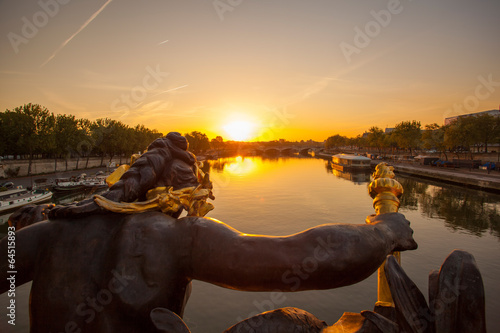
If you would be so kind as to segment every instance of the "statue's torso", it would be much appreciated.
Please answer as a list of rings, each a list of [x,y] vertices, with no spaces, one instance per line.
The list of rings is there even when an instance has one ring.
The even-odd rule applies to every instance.
[[[163,307],[182,315],[185,291],[189,281],[186,277],[185,269],[189,254],[189,236],[186,238],[185,228],[179,228],[177,224],[181,222],[159,213],[147,213],[132,216],[116,215],[97,216],[69,221],[59,220],[49,223],[51,230],[49,238],[42,240],[44,245],[38,255],[32,291],[32,322],[33,332],[77,332],[79,328],[83,332],[114,332],[120,330],[133,333],[135,326],[142,327],[143,331],[150,325],[149,312],[155,307]]]

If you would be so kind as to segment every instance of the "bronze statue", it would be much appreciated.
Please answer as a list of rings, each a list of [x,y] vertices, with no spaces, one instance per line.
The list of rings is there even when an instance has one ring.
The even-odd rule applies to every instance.
[[[190,293],[190,281],[195,279],[234,289],[248,291],[293,291],[336,288],[356,283],[370,276],[383,262],[390,252],[416,249],[417,245],[411,236],[413,232],[403,214],[393,213],[369,216],[367,225],[335,224],[322,225],[290,236],[276,237],[244,234],[217,220],[195,216],[177,218],[185,205],[170,215],[157,211],[129,214],[109,212],[90,199],[80,203],[58,207],[47,206],[49,220],[40,208],[29,207],[12,216],[12,223],[27,221],[23,218],[31,214],[30,225],[16,231],[16,286],[33,280],[31,295],[31,332],[168,332],[169,321],[177,315],[181,317]],[[187,141],[177,133],[171,133],[165,138],[156,140],[109,191],[104,197],[111,201],[130,203],[147,199],[147,195],[154,188],[171,188],[178,190],[188,187],[211,187],[206,177],[202,179],[197,171],[196,159],[187,149]],[[2,260],[0,264],[0,294],[9,290],[8,261]],[[0,253],[7,253],[8,242],[6,238],[0,240]]]
[[[293,291],[336,288],[361,281],[376,271],[392,250],[410,250],[416,247],[409,224],[401,214],[395,213],[370,217],[372,223],[360,225],[342,224],[323,225],[288,237],[273,237],[242,234],[223,223],[212,219],[196,217],[173,218],[160,212],[148,212],[133,215],[109,214],[78,218],[41,221],[16,232],[16,286],[33,280],[31,295],[31,324],[35,332],[63,332],[69,327],[74,332],[78,328],[83,332],[156,332],[149,315],[154,308],[166,308],[181,316],[189,295],[190,280],[196,279],[229,288],[250,291]],[[0,293],[8,290],[7,261],[2,261],[0,269]],[[0,251],[7,252],[7,239],[0,241]]]

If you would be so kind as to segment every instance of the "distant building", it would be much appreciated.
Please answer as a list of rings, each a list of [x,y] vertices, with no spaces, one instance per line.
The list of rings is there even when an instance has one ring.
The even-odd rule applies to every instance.
[[[392,132],[396,129],[394,128],[385,128],[385,129],[384,133],[387,134],[393,133]]]
[[[489,111],[484,111],[480,112],[467,114],[461,115],[445,118],[444,123],[444,125],[448,125],[452,123],[458,119],[458,118],[472,116],[477,116],[485,114],[489,114],[489,115],[497,117],[500,116],[500,110],[487,110]]]

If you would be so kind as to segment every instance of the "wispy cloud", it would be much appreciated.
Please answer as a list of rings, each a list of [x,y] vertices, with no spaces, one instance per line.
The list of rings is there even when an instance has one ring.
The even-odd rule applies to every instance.
[[[304,89],[288,99],[285,105],[289,106],[295,104],[296,104],[308,99],[313,96],[320,93],[327,88],[331,81],[337,80],[336,78],[330,77],[322,77],[307,85]]]
[[[66,97],[62,95],[49,90],[42,88],[38,88],[52,105],[56,106],[55,110],[52,110],[56,113],[61,113],[65,112],[72,113],[77,113],[80,115],[84,114],[87,110],[84,106],[77,104],[71,101]]]
[[[109,3],[113,1],[114,0],[107,0],[101,7],[72,35],[59,46],[53,53],[40,67],[43,67],[55,57],[57,53],[61,51],[66,45],[84,29],[102,12]]]
[[[162,94],[172,92],[188,86],[188,84],[184,85],[177,87],[166,90],[159,93],[153,96],[154,97],[155,97]]]
[[[164,41],[163,41],[157,44],[157,46],[159,46],[168,42],[170,40],[166,40]]]

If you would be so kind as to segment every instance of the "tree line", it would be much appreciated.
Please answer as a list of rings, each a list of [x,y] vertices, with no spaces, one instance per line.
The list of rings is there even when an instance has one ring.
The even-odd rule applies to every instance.
[[[77,169],[81,159],[86,159],[85,166],[86,169],[89,156],[101,156],[101,166],[106,156],[110,160],[116,156],[129,156],[134,153],[143,152],[153,140],[164,135],[160,132],[146,128],[142,125],[131,127],[119,121],[106,118],[98,119],[94,121],[69,115],[55,115],[43,106],[31,103],[0,113],[0,156],[11,155],[29,159],[28,173],[31,174],[31,166],[33,158],[53,158],[57,170],[57,160],[63,158],[67,162],[69,158],[77,158]],[[447,153],[469,153],[472,160],[472,150],[488,152],[488,145],[500,142],[500,117],[495,117],[488,114],[482,114],[477,116],[459,117],[453,123],[441,126],[435,123],[422,127],[419,121],[404,121],[396,125],[392,132],[386,133],[381,128],[374,126],[364,135],[349,138],[338,134],[329,137],[325,142],[326,149],[337,149],[348,146],[352,148],[376,148],[380,154],[384,151],[409,151],[411,156],[414,151],[422,148],[435,150],[443,154],[448,159]],[[201,153],[211,148],[215,150],[228,149],[238,142],[225,142],[221,136],[209,140],[206,134],[196,131],[184,134],[189,143],[190,151],[196,154]]]
[[[421,149],[434,150],[444,155],[447,161],[449,153],[455,154],[464,153],[469,154],[471,160],[473,151],[488,153],[488,145],[500,143],[500,118],[487,114],[482,114],[475,116],[459,117],[451,123],[446,125],[431,124],[422,127],[420,121],[403,121],[395,126],[391,132],[386,133],[380,127],[372,126],[366,134],[351,138],[337,134],[329,137],[325,142],[325,149],[337,149],[341,147],[369,148],[376,149],[380,153],[390,151],[408,151],[411,156],[415,150]]]
[[[160,132],[146,128],[142,125],[131,127],[121,122],[107,118],[103,118],[93,121],[83,118],[77,118],[72,115],[55,115],[46,108],[40,105],[29,103],[0,113],[0,156],[12,155],[15,159],[19,156],[29,159],[28,174],[31,174],[31,166],[33,158],[53,158],[57,169],[57,160],[63,158],[66,162],[70,158],[77,158],[77,169],[80,159],[86,159],[85,166],[86,168],[89,156],[101,156],[101,166],[106,155],[110,160],[115,156],[128,156],[135,153],[144,151],[152,141],[162,136]]]

